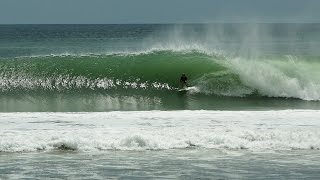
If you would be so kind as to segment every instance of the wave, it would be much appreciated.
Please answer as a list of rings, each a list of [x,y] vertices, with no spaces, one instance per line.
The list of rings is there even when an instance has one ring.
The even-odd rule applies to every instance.
[[[289,131],[281,132],[277,130],[269,131],[238,130],[230,129],[231,133],[227,133],[225,129],[218,129],[212,132],[201,131],[195,134],[192,129],[184,129],[178,128],[173,133],[170,129],[164,132],[154,130],[155,132],[146,131],[138,132],[130,131],[121,135],[114,134],[106,136],[106,132],[88,133],[84,133],[83,131],[57,132],[52,131],[40,132],[24,139],[25,135],[20,135],[2,140],[0,152],[23,152],[46,151],[53,151],[57,150],[66,151],[94,151],[117,150],[157,150],[180,149],[186,149],[191,148],[240,150],[244,149],[256,151],[267,150],[320,150],[320,144],[314,139],[319,138],[319,133],[315,130],[308,132],[301,132],[296,129]],[[188,130],[188,135],[181,131]],[[308,139],[311,135],[315,138]],[[79,135],[76,138],[75,134]]]
[[[226,150],[240,150],[245,149],[250,151],[283,150],[320,150],[318,121],[319,111],[307,111],[287,110],[285,111],[239,111],[235,112],[221,111],[178,111],[120,112],[98,113],[7,113],[3,115],[1,136],[0,143],[0,152],[23,152],[46,151],[89,151],[122,150],[156,150],[196,148]]]
[[[320,82],[318,57],[303,57],[287,56],[244,58],[224,55],[221,51],[211,50],[196,44],[186,46],[154,46],[144,51],[114,52],[98,54],[55,54],[13,58],[3,58],[0,62],[0,89],[4,94],[18,91],[26,93],[39,91],[56,92],[89,90],[107,92],[112,90],[121,91],[137,90],[142,91],[172,91],[179,88],[179,77],[181,73],[186,73],[190,80],[190,84],[197,87],[200,93],[208,95],[237,97],[258,96],[273,97],[296,98],[306,100],[320,100]]]

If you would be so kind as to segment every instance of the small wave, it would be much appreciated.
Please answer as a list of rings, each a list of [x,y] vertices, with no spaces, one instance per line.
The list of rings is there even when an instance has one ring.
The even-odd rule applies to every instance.
[[[67,132],[50,132],[46,135],[40,131],[38,135],[34,134],[28,134],[26,139],[24,135],[20,135],[15,131],[15,137],[2,137],[0,145],[0,152],[23,152],[46,151],[52,151],[56,150],[65,151],[93,151],[116,150],[154,150],[183,149],[193,147],[208,149],[223,149],[236,150],[245,149],[254,151],[273,150],[320,150],[320,146],[319,142],[320,134],[315,130],[311,130],[305,131],[301,129],[284,130],[262,130],[246,129],[242,130],[236,129],[224,129],[220,128],[216,129],[211,132],[205,131],[198,129],[183,129],[177,128],[171,129],[167,129],[157,130],[153,129],[148,131],[142,130],[133,134],[122,132],[122,135],[110,134],[105,132],[93,133],[78,131],[71,133],[78,133],[77,137]],[[182,130],[187,130],[189,133],[183,133]]]
[[[46,151],[87,151],[126,150],[156,150],[179,149],[196,148],[226,150],[236,150],[245,149],[251,151],[280,150],[320,150],[320,138],[318,117],[320,111],[306,111],[288,110],[286,111],[229,112],[225,111],[183,111],[165,112],[161,111],[147,112],[121,112],[99,113],[10,113],[3,116],[2,130],[0,132],[0,152],[23,152]],[[52,119],[61,123],[50,123]],[[43,123],[34,124],[35,120]],[[29,130],[18,129],[21,127],[27,128]],[[28,124],[31,119],[32,124]],[[45,124],[46,129],[42,129]]]

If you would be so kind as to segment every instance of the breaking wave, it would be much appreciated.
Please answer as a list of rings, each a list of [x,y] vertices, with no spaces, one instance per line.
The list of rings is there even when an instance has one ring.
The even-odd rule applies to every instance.
[[[178,149],[195,148],[229,150],[239,150],[244,149],[252,151],[279,150],[320,150],[319,138],[320,138],[318,117],[320,113],[319,111],[286,110],[285,111],[171,111],[114,112],[104,113],[5,113],[1,114],[3,119],[0,134],[0,152],[23,152],[46,151],[89,151],[122,150],[155,150]]]
[[[135,52],[115,52],[107,54],[67,54],[6,58],[2,58],[0,62],[0,90],[3,94],[8,93],[21,92],[25,93],[42,91],[46,92],[85,91],[97,91],[104,92],[115,91],[119,92],[137,90],[147,93],[151,91],[174,91],[179,88],[179,77],[181,73],[186,73],[190,80],[190,84],[197,87],[202,94],[218,96],[242,97],[253,96],[296,98],[306,100],[320,100],[320,78],[318,70],[320,66],[317,57],[306,57],[286,56],[249,58],[226,56],[219,52],[213,51],[197,46],[174,48],[154,47],[147,51]]]

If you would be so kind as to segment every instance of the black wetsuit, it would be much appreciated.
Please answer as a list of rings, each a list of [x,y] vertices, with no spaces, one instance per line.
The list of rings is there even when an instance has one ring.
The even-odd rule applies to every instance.
[[[181,82],[182,87],[186,87],[187,86],[187,82],[188,78],[184,75],[182,75],[180,79],[180,84]]]

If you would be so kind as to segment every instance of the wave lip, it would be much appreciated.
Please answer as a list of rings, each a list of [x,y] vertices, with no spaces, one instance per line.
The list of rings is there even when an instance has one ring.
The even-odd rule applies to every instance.
[[[318,119],[320,111],[314,111],[287,110],[283,111],[238,111],[234,112],[224,111],[172,111],[122,112],[96,113],[10,113],[0,114],[3,118],[0,134],[0,152],[23,152],[46,151],[83,151],[87,152],[113,150],[156,150],[196,148],[205,149],[232,150],[262,151],[293,150],[320,150],[320,135],[319,130],[320,126]]]
[[[153,43],[150,47],[133,50],[128,49],[118,50],[113,50],[94,52],[70,52],[68,51],[57,53],[38,54],[18,56],[16,58],[37,58],[60,57],[93,57],[116,56],[139,56],[156,54],[163,53],[182,53],[180,54],[197,53],[204,54],[210,56],[219,56],[224,57],[226,53],[220,49],[214,48],[210,48],[202,43],[192,42],[188,43],[184,42],[177,42],[173,43],[172,42],[168,43]]]

